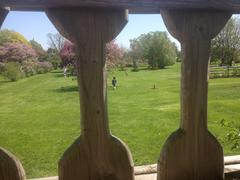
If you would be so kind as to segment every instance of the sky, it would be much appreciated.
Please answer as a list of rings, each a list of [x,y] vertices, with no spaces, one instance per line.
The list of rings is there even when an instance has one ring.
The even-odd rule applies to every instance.
[[[56,33],[58,32],[43,12],[10,12],[2,25],[2,29],[8,29],[16,31],[23,35],[29,40],[33,39],[40,43],[46,49],[48,48],[47,37],[47,33]],[[142,34],[154,31],[167,31],[163,21],[160,14],[158,15],[129,15],[129,22],[123,30],[116,39],[117,43],[121,46],[128,48],[129,46],[129,40],[137,37]],[[170,39],[176,43],[178,47],[180,47],[180,43],[169,35]]]

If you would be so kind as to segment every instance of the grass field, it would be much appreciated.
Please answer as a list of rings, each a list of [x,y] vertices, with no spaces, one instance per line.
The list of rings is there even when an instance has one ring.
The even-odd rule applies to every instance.
[[[28,178],[49,176],[57,174],[57,162],[64,151],[80,134],[79,111],[79,100],[76,86],[77,82],[71,78],[64,78],[61,72],[55,72],[23,79],[17,82],[8,82],[0,77],[0,145],[14,153],[21,160],[26,171]],[[168,135],[178,127],[179,121],[179,106],[180,66],[179,64],[164,70],[141,70],[138,72],[131,72],[115,71],[109,74],[109,83],[108,92],[110,125],[112,133],[127,143],[131,151],[136,165],[152,163],[156,163],[162,146]],[[240,125],[240,78],[216,79],[210,80],[209,91],[209,109],[208,107],[209,128],[219,139],[223,138],[227,133],[227,129],[221,127],[220,122],[223,118],[227,121],[233,121],[236,125]],[[226,155],[233,154],[240,154],[240,150],[231,150],[230,144],[226,143],[224,149]],[[113,76],[117,77],[119,86],[116,90],[112,90],[110,81]],[[152,89],[155,83],[157,89]]]

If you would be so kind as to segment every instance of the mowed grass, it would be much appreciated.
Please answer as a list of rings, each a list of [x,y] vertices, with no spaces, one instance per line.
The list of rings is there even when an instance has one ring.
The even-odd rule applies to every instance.
[[[80,122],[79,99],[77,89],[77,82],[71,78],[64,78],[61,71],[54,72],[23,79],[17,82],[9,82],[0,77],[0,145],[15,154],[21,161],[27,173],[28,178],[57,175],[57,162],[66,149],[80,134]],[[157,162],[162,147],[166,139],[172,132],[178,128],[180,119],[180,64],[162,70],[145,70],[143,69],[138,72],[125,71],[113,71],[108,74],[108,86],[109,118],[112,134],[122,139],[129,147],[131,151],[136,165],[148,164]],[[221,139],[227,134],[228,129],[221,127],[220,122],[223,119],[234,122],[236,125],[240,125],[240,78],[231,78],[227,79],[218,79],[210,80],[209,89],[209,106],[208,108],[209,128],[214,135]],[[231,150],[230,143],[224,143],[224,152],[226,155],[235,154],[240,154],[240,150]],[[111,79],[114,75],[118,81],[118,87],[114,91],[111,86]],[[153,88],[155,83],[156,90]]]

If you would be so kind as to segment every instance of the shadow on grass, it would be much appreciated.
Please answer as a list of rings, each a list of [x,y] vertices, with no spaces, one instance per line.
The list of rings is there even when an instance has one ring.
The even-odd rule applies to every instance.
[[[52,76],[59,78],[57,77],[64,77],[64,74],[62,73],[56,73]]]
[[[59,89],[55,89],[52,91],[60,93],[74,92],[78,92],[78,86],[76,85],[71,85],[73,86],[68,86],[57,88]],[[119,87],[120,89],[120,86],[117,87],[117,89],[115,89],[111,86],[107,86],[107,90],[110,91],[116,91]]]
[[[78,92],[78,86],[76,86],[72,85],[74,86],[69,86],[61,87],[57,89],[53,90],[56,92],[61,93],[74,92]]]
[[[7,79],[5,80],[0,80],[0,85],[3,85],[11,82],[13,82]]]
[[[55,77],[59,78],[60,76],[60,78],[64,77],[64,73],[61,71],[55,71],[51,72],[53,75]],[[64,78],[71,78],[73,80],[77,80],[77,77],[73,75],[68,75]]]
[[[107,91],[118,91],[116,90],[121,89],[121,85],[120,87],[119,85],[114,89],[112,85],[107,85]]]
[[[53,76],[58,78],[59,77],[64,77],[64,75],[62,71],[60,70],[55,70],[50,73],[53,74]]]
[[[167,66],[163,68],[158,68],[144,67],[138,67],[137,69],[133,69],[133,68],[129,70],[132,72],[147,71],[153,71],[166,70],[171,68]]]
[[[50,72],[53,74],[55,74],[62,73],[63,75],[63,71],[61,70],[55,70]]]

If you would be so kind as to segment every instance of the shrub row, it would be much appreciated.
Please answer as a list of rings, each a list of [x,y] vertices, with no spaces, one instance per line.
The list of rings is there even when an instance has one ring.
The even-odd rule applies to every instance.
[[[37,74],[41,74],[46,73],[52,70],[53,68],[52,64],[48,62],[41,62],[34,60],[27,60],[23,62],[21,64],[17,62],[11,62],[11,61],[4,64],[2,62],[0,65],[0,71],[2,74],[4,76],[10,80],[12,81],[16,81],[24,77],[28,77]]]
[[[27,77],[37,74],[41,74],[46,73],[52,70],[53,68],[52,64],[51,63],[46,61],[42,62],[31,60],[27,60],[22,63],[22,67],[21,67],[23,72],[24,72]]]

